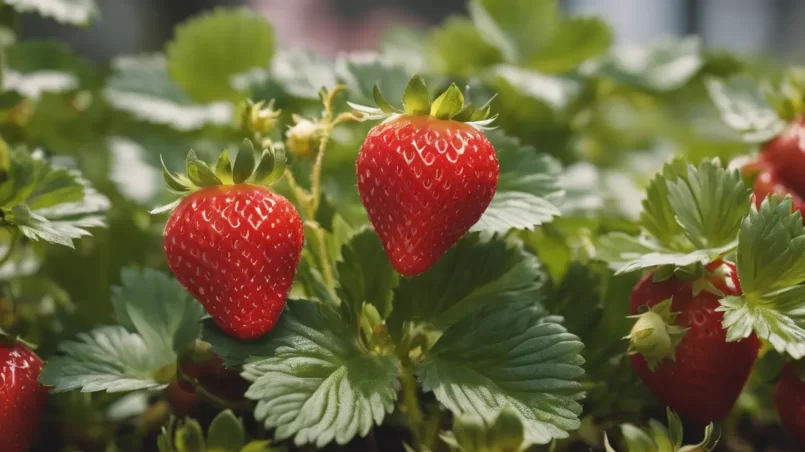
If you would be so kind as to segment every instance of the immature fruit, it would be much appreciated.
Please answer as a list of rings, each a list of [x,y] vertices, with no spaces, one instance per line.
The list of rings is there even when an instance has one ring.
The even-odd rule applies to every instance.
[[[235,185],[204,188],[184,198],[168,220],[164,233],[164,250],[171,270],[179,281],[205,308],[220,328],[229,334],[243,340],[253,339],[264,334],[274,326],[282,313],[299,261],[304,239],[303,226],[300,216],[288,200],[264,187],[252,185]]]
[[[748,338],[737,342],[726,342],[726,333],[722,326],[723,314],[715,311],[719,306],[719,296],[710,291],[703,290],[694,296],[693,281],[672,279],[654,283],[652,273],[642,278],[634,288],[631,299],[631,314],[639,314],[641,306],[652,307],[672,297],[670,311],[677,314],[673,322],[674,327],[688,329],[675,348],[673,359],[664,359],[652,371],[644,357],[639,353],[631,355],[632,364],[638,376],[656,396],[684,418],[697,423],[704,424],[724,418],[732,408],[740,393],[756,360],[760,342],[754,334]],[[708,278],[710,283],[726,295],[741,295],[741,290],[734,264],[718,263],[707,267],[716,271],[716,265],[723,276],[719,277],[712,273]]]
[[[791,365],[787,364],[783,369],[781,377],[776,386],[774,394],[774,399],[778,413],[783,424],[789,433],[800,445],[805,447],[805,382]]]
[[[47,388],[39,384],[37,380],[43,364],[37,355],[20,342],[11,345],[0,343],[0,450],[7,452],[27,452],[32,446],[47,400]]]
[[[400,273],[409,277],[424,272],[444,255],[481,217],[495,195],[499,173],[499,166],[495,151],[480,129],[489,111],[487,106],[478,112],[470,106],[464,106],[462,93],[453,85],[431,105],[422,79],[415,75],[409,83],[404,96],[405,113],[396,114],[371,130],[361,148],[357,159],[356,174],[361,200],[393,266]],[[394,111],[376,90],[375,97],[383,112]]]

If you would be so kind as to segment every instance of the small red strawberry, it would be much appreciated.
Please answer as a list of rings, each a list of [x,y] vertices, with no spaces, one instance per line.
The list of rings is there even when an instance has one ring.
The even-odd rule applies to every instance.
[[[672,409],[692,422],[703,424],[724,418],[737,400],[757,357],[760,343],[755,335],[737,342],[726,342],[726,331],[722,328],[723,314],[717,311],[720,296],[705,288],[694,295],[694,281],[673,278],[654,283],[654,273],[643,277],[634,288],[631,299],[631,311],[633,315],[641,314],[630,335],[631,360],[636,373],[651,391]],[[734,264],[717,261],[707,266],[706,283],[726,295],[740,295],[741,290]],[[641,313],[647,307],[649,312]]]
[[[302,220],[293,205],[286,199],[264,186],[282,174],[284,157],[275,155],[275,151],[264,150],[260,161],[255,168],[254,150],[250,141],[245,139],[233,168],[226,151],[221,155],[215,173],[189,151],[187,162],[189,179],[165,170],[167,183],[175,190],[184,195],[168,221],[164,233],[164,250],[171,270],[179,281],[205,308],[222,330],[235,337],[246,340],[262,336],[274,326],[283,310],[299,262],[304,240]]]
[[[778,413],[783,424],[789,433],[801,446],[805,447],[805,381],[791,364],[787,364],[784,368],[780,379],[777,383],[774,393],[774,400]]]
[[[778,136],[764,145],[761,152],[760,158],[766,161],[775,172],[781,184],[801,196],[805,194],[805,118],[799,118],[789,123],[788,127]]]
[[[48,393],[47,388],[39,384],[37,380],[43,364],[39,357],[21,342],[16,342],[12,345],[0,341],[0,446],[0,450],[7,452],[27,452],[31,448],[45,408]]]
[[[423,80],[415,75],[406,89],[403,102],[406,112],[393,110],[375,89],[375,99],[383,112],[392,113],[391,117],[370,131],[359,152],[356,167],[356,176],[361,200],[393,266],[400,273],[409,277],[424,272],[436,262],[479,220],[495,195],[499,173],[499,166],[495,151],[480,128],[490,122],[488,105],[476,111],[471,105],[465,106],[462,94],[454,84],[431,104]],[[362,111],[377,113],[368,109],[355,107]]]

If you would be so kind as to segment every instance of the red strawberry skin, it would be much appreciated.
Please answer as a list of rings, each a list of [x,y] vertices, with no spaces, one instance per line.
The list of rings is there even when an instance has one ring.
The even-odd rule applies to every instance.
[[[31,448],[46,405],[48,392],[46,387],[39,384],[37,380],[43,364],[40,358],[23,344],[19,342],[11,346],[0,343],[0,450],[7,452],[27,452]]]
[[[164,250],[171,270],[178,280],[205,308],[222,330],[241,340],[253,339],[263,335],[275,325],[283,310],[294,278],[304,242],[302,219],[288,200],[264,187],[248,185],[207,187],[186,197],[176,208],[166,225],[164,233]]]
[[[799,193],[794,191],[781,180],[778,170],[774,168],[768,159],[761,155],[759,159],[745,165],[742,169],[743,173],[748,176],[754,176],[753,195],[754,204],[758,207],[770,195],[775,194],[779,197],[783,197],[787,195],[791,195],[792,207],[794,211],[798,210],[805,214],[805,201]]]
[[[495,195],[499,173],[499,165],[494,149],[482,132],[464,123],[440,120],[429,117],[401,117],[379,125],[370,131],[359,152],[356,167],[359,194],[369,217],[395,270],[405,276],[413,276],[425,271],[443,256],[480,218]]]
[[[684,418],[692,422],[703,424],[722,419],[728,414],[738,397],[750,373],[759,351],[760,343],[755,335],[737,342],[726,342],[726,333],[722,326],[723,314],[715,311],[719,306],[719,296],[706,290],[693,297],[692,282],[672,279],[657,283],[652,282],[653,273],[642,278],[634,288],[631,299],[631,314],[637,314],[641,305],[652,306],[673,296],[671,310],[678,313],[676,325],[690,328],[675,350],[676,361],[664,360],[652,373],[642,355],[636,354],[630,357],[636,373],[651,391],[662,401]],[[740,295],[741,290],[734,264],[724,263],[722,269],[727,274],[723,280],[711,279],[712,284],[727,295]]]
[[[784,368],[781,377],[776,386],[774,394],[774,399],[777,410],[781,420],[786,429],[796,442],[805,447],[805,382],[797,374],[793,367],[788,363]]]
[[[766,144],[761,151],[761,158],[767,161],[774,170],[781,184],[801,196],[805,195],[805,119],[801,118],[790,123],[786,129],[778,136]]]

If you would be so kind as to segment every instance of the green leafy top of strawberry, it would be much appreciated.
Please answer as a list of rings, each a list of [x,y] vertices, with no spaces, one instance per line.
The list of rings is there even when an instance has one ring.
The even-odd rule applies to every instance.
[[[201,189],[215,186],[244,184],[261,185],[269,185],[279,179],[285,171],[286,159],[284,147],[278,144],[274,144],[262,150],[258,160],[252,141],[247,138],[243,140],[234,162],[232,162],[228,151],[224,150],[219,156],[216,165],[212,168],[198,157],[192,149],[186,155],[186,174],[179,174],[169,170],[162,160],[163,176],[170,191],[181,196],[176,201],[151,211],[154,214],[170,211],[178,205],[182,198]]]
[[[495,96],[491,97],[484,105],[477,107],[470,103],[465,103],[465,96],[454,82],[441,94],[431,101],[426,82],[419,74],[415,74],[409,81],[404,90],[402,100],[403,108],[399,109],[391,105],[382,94],[377,83],[373,88],[373,97],[377,107],[366,106],[348,102],[351,107],[364,115],[364,119],[382,119],[391,120],[400,116],[429,116],[441,120],[449,120],[466,123],[478,129],[490,129],[489,125],[496,119],[497,115],[490,117],[491,111],[491,103]]]
[[[639,222],[642,232],[638,237],[617,231],[603,236],[599,241],[598,258],[620,273],[655,267],[669,266],[674,272],[681,268],[693,279],[700,277],[703,266],[735,248],[741,221],[748,211],[750,203],[750,190],[744,183],[738,170],[729,170],[722,167],[718,159],[704,160],[696,167],[679,156],[665,165],[648,186]],[[666,269],[659,268],[659,274],[670,274]]]
[[[711,423],[705,428],[704,437],[700,443],[693,445],[683,445],[683,425],[680,418],[671,409],[667,408],[668,427],[653,419],[649,421],[649,429],[641,429],[634,425],[627,423],[620,426],[626,448],[625,451],[634,452],[638,451],[645,452],[691,452],[698,451],[709,452],[715,449],[721,437],[721,431],[715,424]],[[605,433],[605,451],[610,452],[616,452],[609,441],[609,437]]]

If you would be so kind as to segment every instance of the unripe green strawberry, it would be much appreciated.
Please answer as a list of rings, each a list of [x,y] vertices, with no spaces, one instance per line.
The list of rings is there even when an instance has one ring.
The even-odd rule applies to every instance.
[[[422,79],[415,76],[409,84],[404,98],[405,112],[398,112],[370,131],[359,152],[356,167],[358,189],[362,202],[392,264],[399,273],[409,277],[424,272],[436,262],[480,219],[495,195],[499,174],[499,166],[495,151],[481,130],[481,124],[487,124],[488,106],[479,111],[464,106],[462,93],[453,85],[430,105]],[[375,90],[377,103],[389,113],[395,112]]]

